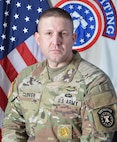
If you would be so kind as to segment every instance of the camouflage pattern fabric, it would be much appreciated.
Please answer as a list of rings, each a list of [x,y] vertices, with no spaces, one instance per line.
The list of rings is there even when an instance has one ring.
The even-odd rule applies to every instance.
[[[111,142],[114,133],[117,129],[117,100],[116,95],[111,82],[109,78],[98,68],[93,65],[82,59],[77,52],[69,65],[62,72],[57,75],[52,79],[50,79],[47,67],[47,62],[38,63],[31,66],[22,71],[15,80],[12,86],[12,90],[7,107],[5,112],[5,116],[3,124],[2,135],[2,142]]]

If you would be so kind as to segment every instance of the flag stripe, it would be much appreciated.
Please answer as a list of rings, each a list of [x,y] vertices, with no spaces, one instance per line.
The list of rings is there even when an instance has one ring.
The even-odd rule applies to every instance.
[[[28,66],[37,62],[37,61],[30,51],[27,47],[24,41],[23,43],[18,46],[17,49],[18,51],[21,55],[24,60]]]
[[[18,49],[15,49],[11,52],[10,53],[8,56],[8,57],[15,69],[17,73],[21,72],[21,70],[27,66],[25,62],[22,57],[17,50]]]
[[[0,120],[2,121],[4,117],[4,112],[0,107]],[[1,134],[2,130],[1,132],[2,124],[1,122],[0,124],[0,142],[1,142],[1,138],[2,138]]]
[[[0,75],[1,79],[0,85],[2,89],[6,95],[8,94],[8,90],[10,86],[11,82],[5,72],[3,68],[1,67],[3,66],[0,66],[0,70],[1,76]],[[1,94],[0,93],[0,95],[1,95]]]
[[[0,106],[4,112],[5,110],[5,109],[7,102],[7,97],[3,91],[1,87],[0,88],[0,96],[1,94],[0,98],[1,96],[0,101]],[[0,115],[1,118],[3,116],[1,115]]]
[[[32,36],[31,36],[26,40],[25,41],[26,44],[32,54],[33,54],[37,61],[41,61],[45,59],[44,55],[43,55],[41,50],[39,46],[37,44],[35,40],[35,38],[33,34]],[[33,46],[32,47],[32,45],[33,45]]]
[[[12,81],[17,74],[17,73],[14,68],[13,66],[7,57],[4,58],[3,60],[1,61],[1,64],[10,81]],[[14,74],[11,76],[12,73]],[[13,72],[14,72],[14,73]]]

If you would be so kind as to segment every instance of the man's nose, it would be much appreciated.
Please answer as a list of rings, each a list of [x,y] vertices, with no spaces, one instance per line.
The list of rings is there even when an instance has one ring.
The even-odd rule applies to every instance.
[[[54,34],[53,37],[53,44],[58,45],[62,44],[61,43],[61,39],[62,40],[61,36],[58,32],[57,34]]]

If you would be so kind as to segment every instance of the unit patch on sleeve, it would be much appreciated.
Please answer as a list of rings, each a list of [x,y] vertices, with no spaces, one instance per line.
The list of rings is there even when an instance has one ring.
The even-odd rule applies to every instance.
[[[93,113],[93,115],[95,126],[97,131],[105,133],[111,132],[117,130],[117,117],[116,108],[117,108],[116,104],[111,104],[113,105],[103,107],[96,109],[94,109],[92,113]]]
[[[107,128],[112,127],[115,121],[114,118],[113,110],[109,108],[101,108],[98,112],[98,114],[100,122],[103,126]]]

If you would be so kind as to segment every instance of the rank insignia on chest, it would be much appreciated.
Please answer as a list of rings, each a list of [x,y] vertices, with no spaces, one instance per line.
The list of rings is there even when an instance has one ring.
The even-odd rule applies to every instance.
[[[58,126],[57,130],[57,134],[58,138],[63,139],[71,139],[72,137],[72,129],[71,125],[66,125],[68,124],[64,125],[66,124]]]

